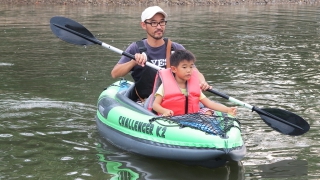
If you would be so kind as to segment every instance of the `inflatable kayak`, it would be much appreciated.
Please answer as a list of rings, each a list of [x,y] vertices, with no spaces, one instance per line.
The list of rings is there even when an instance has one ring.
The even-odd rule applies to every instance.
[[[96,122],[98,131],[102,137],[115,146],[124,150],[142,155],[151,157],[179,161],[189,165],[196,165],[208,167],[216,167],[224,165],[229,161],[240,161],[246,155],[246,148],[241,135],[241,129],[239,121],[235,118],[227,114],[215,111],[214,116],[209,116],[198,114],[188,114],[180,116],[166,117],[159,116],[150,111],[141,103],[137,103],[134,91],[134,83],[123,79],[115,82],[103,90],[98,99],[97,106]]]

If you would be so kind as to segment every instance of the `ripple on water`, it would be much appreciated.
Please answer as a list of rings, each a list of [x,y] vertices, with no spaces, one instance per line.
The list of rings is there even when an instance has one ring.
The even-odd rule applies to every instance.
[[[0,62],[0,66],[13,66],[15,64],[11,63],[6,63]]]
[[[85,104],[76,102],[68,102],[51,100],[46,98],[22,98],[18,95],[13,94],[0,97],[0,117],[1,121],[0,132],[2,158],[0,162],[8,165],[0,169],[8,175],[14,167],[20,169],[19,173],[30,177],[37,176],[37,172],[33,171],[34,167],[38,165],[38,171],[50,171],[58,169],[62,166],[68,166],[62,161],[67,161],[72,164],[76,164],[81,159],[88,159],[88,161],[95,161],[95,157],[87,157],[95,153],[95,140],[92,136],[96,131],[96,126],[94,120],[95,106]]]

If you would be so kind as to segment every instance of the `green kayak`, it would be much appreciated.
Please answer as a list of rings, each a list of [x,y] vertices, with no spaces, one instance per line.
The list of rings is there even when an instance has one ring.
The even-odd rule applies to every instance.
[[[159,116],[146,109],[142,103],[137,103],[132,94],[134,94],[134,83],[126,80],[121,80],[115,82],[109,86],[100,94],[97,105],[98,106],[96,117],[97,128],[102,137],[115,146],[124,150],[146,156],[179,161],[189,165],[196,165],[208,167],[216,167],[221,166],[230,161],[240,161],[245,156],[246,148],[241,135],[241,130],[240,123],[232,116],[216,111],[213,116],[208,116],[197,114],[187,114],[182,116],[164,117]]]

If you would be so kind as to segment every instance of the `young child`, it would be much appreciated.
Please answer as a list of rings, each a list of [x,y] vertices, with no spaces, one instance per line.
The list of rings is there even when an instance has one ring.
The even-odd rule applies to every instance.
[[[202,92],[200,88],[200,84],[198,79],[197,72],[194,64],[196,60],[194,55],[190,52],[186,50],[178,50],[170,56],[170,61],[171,69],[167,69],[159,70],[159,75],[162,81],[162,83],[155,94],[155,98],[152,109],[162,116],[169,116],[186,114],[195,113],[200,113],[205,114],[212,115],[212,110],[216,110],[218,111],[227,113],[235,117],[237,111],[236,107],[227,107],[221,104],[216,103],[207,98]],[[200,109],[199,101],[207,108]]]

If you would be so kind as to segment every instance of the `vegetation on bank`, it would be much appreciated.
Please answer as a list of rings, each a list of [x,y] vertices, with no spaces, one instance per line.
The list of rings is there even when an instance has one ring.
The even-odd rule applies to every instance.
[[[26,5],[36,4],[43,5],[126,5],[130,6],[139,5],[149,5],[147,6],[154,5],[228,5],[251,4],[318,4],[319,0],[0,0],[0,4]]]

